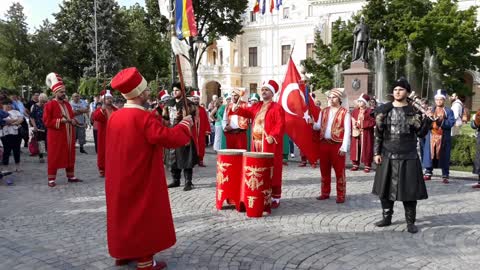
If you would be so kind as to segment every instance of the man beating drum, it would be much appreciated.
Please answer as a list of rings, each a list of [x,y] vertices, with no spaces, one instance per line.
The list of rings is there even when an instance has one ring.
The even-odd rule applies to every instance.
[[[282,154],[283,146],[284,124],[284,111],[282,106],[272,101],[273,96],[279,89],[278,85],[274,80],[270,80],[263,83],[261,91],[263,101],[257,103],[249,107],[242,108],[236,105],[232,109],[233,113],[246,118],[253,119],[251,139],[251,152],[265,152],[274,154],[274,168],[272,180],[272,208],[278,208],[280,204],[282,180]]]

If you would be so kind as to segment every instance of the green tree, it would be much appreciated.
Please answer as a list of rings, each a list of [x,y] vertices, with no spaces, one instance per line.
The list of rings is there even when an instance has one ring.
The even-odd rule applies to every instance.
[[[321,34],[318,30],[315,34],[315,38],[314,51],[315,59],[311,58],[306,59],[305,66],[308,73],[312,73],[311,83],[313,84],[315,88],[324,91],[330,90],[334,85],[334,67],[339,64],[344,69],[346,69],[351,61],[352,55],[351,49],[352,50],[353,39],[352,32],[355,25],[351,22],[346,22],[339,19],[332,24],[332,41],[330,44],[326,45],[321,38]]]
[[[198,31],[198,35],[197,39],[205,41],[206,45],[200,49],[196,45],[194,47],[195,39],[190,37],[184,41],[190,46],[189,55],[185,57],[190,63],[191,67],[192,81],[192,88],[198,88],[198,75],[197,73],[199,64],[206,49],[222,36],[226,37],[230,40],[235,39],[237,35],[242,34],[242,16],[246,11],[248,4],[248,0],[193,0],[192,2],[194,8]]]
[[[53,14],[56,20],[55,25],[56,38],[61,45],[61,52],[62,56],[60,73],[66,77],[72,78],[78,87],[81,77],[95,76],[96,72],[95,61],[95,33],[94,0],[74,0],[64,1],[60,6],[60,12]],[[100,81],[105,77],[110,77],[121,69],[124,65],[125,56],[129,53],[129,49],[127,45],[128,36],[126,34],[127,23],[116,1],[112,0],[97,0],[97,29],[98,51],[98,66],[101,76]]]
[[[146,10],[138,4],[134,5],[127,9],[122,9],[128,22],[127,33],[129,38],[128,47],[131,48],[129,53],[126,57],[126,64],[129,66],[135,66],[141,71],[143,76],[148,80],[167,80],[170,73],[169,69],[170,53],[170,35],[167,34],[167,19],[159,14],[158,5],[153,5],[150,10]]]
[[[23,12],[23,6],[18,3],[13,3],[5,14],[5,21],[0,21],[0,72],[3,79],[0,83],[0,86],[19,89],[20,85],[29,85],[31,82],[31,68],[30,70],[31,59],[30,46],[31,46],[28,34],[28,29],[26,21],[26,17]]]
[[[39,89],[45,88],[45,77],[47,74],[56,70],[61,59],[58,54],[60,50],[60,44],[54,39],[54,29],[52,24],[46,19],[41,26],[35,32],[31,37],[31,45],[32,63],[31,67],[32,73],[32,87]]]
[[[465,95],[471,95],[471,89],[465,87],[463,77],[467,69],[476,70],[480,64],[480,58],[478,55],[478,48],[480,45],[480,31],[477,25],[476,14],[476,6],[463,11],[458,10],[458,6],[457,1],[445,0],[440,0],[433,4],[433,9],[416,24],[416,31],[409,36],[415,46],[422,48],[429,48],[433,54],[437,57],[440,78],[445,88],[452,92],[456,92]]]

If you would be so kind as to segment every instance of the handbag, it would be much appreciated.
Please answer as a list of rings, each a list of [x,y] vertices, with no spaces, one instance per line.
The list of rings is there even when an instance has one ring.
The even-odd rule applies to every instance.
[[[34,156],[39,154],[39,147],[37,139],[35,135],[33,133],[32,135],[29,143],[29,147],[28,147],[30,152],[30,156]]]

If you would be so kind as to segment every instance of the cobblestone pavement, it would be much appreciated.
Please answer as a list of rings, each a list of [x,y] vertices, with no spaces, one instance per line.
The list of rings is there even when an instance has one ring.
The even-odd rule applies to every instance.
[[[444,185],[438,177],[427,183],[430,199],[419,202],[417,223],[422,231],[414,235],[405,232],[404,212],[400,203],[395,206],[394,224],[386,228],[377,228],[372,224],[382,216],[378,199],[370,194],[374,173],[348,172],[347,199],[346,204],[335,204],[335,197],[326,201],[314,200],[319,191],[319,169],[299,168],[295,162],[284,168],[284,190],[280,208],[267,217],[256,219],[249,219],[243,214],[230,209],[219,211],[215,210],[215,156],[211,152],[206,157],[207,168],[196,168],[194,172],[196,188],[188,193],[179,188],[171,190],[170,194],[178,240],[174,247],[156,255],[157,259],[168,261],[169,269],[480,269],[480,193],[471,188],[474,177],[470,174],[453,174],[452,184]],[[0,182],[0,269],[135,269],[134,265],[116,268],[108,254],[106,244],[104,181],[97,176],[95,155],[92,147],[87,147],[88,155],[77,154],[77,176],[84,179],[85,183],[67,184],[63,171],[59,176],[56,188],[48,188],[46,177],[46,165],[38,163],[36,158],[23,155],[24,172],[14,175],[15,186],[8,187]]]

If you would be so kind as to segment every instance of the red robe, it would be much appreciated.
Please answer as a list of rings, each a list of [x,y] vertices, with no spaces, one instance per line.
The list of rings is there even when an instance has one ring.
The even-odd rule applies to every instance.
[[[176,239],[169,199],[163,162],[163,147],[176,148],[187,144],[190,140],[190,129],[183,121],[172,128],[165,127],[154,115],[140,106],[126,104],[124,108],[112,113],[107,125],[108,139],[106,143],[106,176],[105,181],[107,216],[107,239],[109,251],[112,257],[119,259],[129,259],[149,256],[175,245]]]
[[[243,132],[238,132],[238,130],[234,132],[224,132],[226,140],[226,145],[227,149],[240,149],[247,150],[247,141],[248,143],[247,137],[248,123],[248,119],[237,115],[236,126],[237,124],[239,129],[243,130]],[[227,105],[225,110],[224,117],[227,126],[231,126],[232,119],[231,119],[233,115],[236,115],[232,111],[234,105],[233,101]],[[240,100],[237,105],[242,108],[247,108],[248,106],[246,102]]]
[[[210,124],[207,112],[205,108],[201,106],[198,106],[198,113],[196,119],[196,128],[198,136],[197,151],[199,158],[202,162],[205,155],[206,141],[206,139],[205,138],[207,134],[211,132]]]
[[[364,112],[363,119],[360,124],[360,136],[356,137],[351,136],[350,154],[350,158],[352,161],[361,162],[367,166],[371,166],[373,159],[374,130],[375,122],[375,118],[371,116],[371,109],[367,108]],[[351,115],[352,119],[352,125],[358,120],[360,112],[359,107],[353,110]],[[352,129],[353,132],[353,126]]]
[[[47,141],[48,163],[49,175],[55,171],[62,168],[74,168],[75,160],[75,133],[73,125],[69,124],[61,123],[62,118],[74,119],[74,114],[71,105],[67,102],[60,102],[55,99],[45,104],[43,117],[43,121],[47,129]]]
[[[284,113],[282,106],[274,102],[270,102],[270,104],[265,115],[265,121],[264,130],[267,136],[271,136],[275,139],[275,143],[269,144],[266,139],[266,136],[263,136],[263,152],[274,153],[274,168],[272,180],[272,198],[280,198],[281,194],[282,178],[283,143],[284,127],[285,124]],[[263,106],[263,101],[257,103],[250,107],[243,108],[239,107],[235,114],[248,118],[253,119],[252,128],[252,136],[255,129],[255,118]],[[251,149],[253,151],[255,150],[254,143],[252,138]]]
[[[100,175],[104,175],[105,171],[105,146],[106,136],[107,122],[111,114],[108,113],[108,111],[101,108],[98,108],[92,115],[92,119],[98,123],[97,126],[97,164],[100,174]],[[117,108],[112,106],[112,113],[118,110]]]

